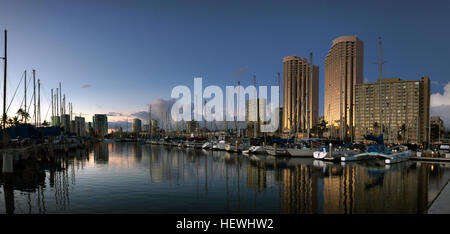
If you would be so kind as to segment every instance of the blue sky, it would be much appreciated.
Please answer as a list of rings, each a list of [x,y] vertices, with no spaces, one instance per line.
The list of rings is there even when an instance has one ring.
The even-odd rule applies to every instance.
[[[8,29],[8,87],[8,97],[12,96],[24,70],[36,69],[43,86],[42,114],[46,114],[50,97],[50,88],[56,88],[60,80],[68,100],[72,102],[76,113],[84,113],[91,120],[91,114],[115,112],[127,115],[147,109],[146,105],[158,98],[169,99],[172,88],[178,85],[193,86],[193,76],[204,77],[204,86],[212,84],[222,86],[237,84],[238,80],[247,85],[251,84],[253,75],[257,76],[258,84],[275,85],[277,72],[282,72],[282,57],[294,54],[303,58],[313,51],[313,60],[320,68],[320,113],[323,113],[324,60],[333,39],[343,35],[357,35],[365,44],[364,77],[373,82],[378,78],[377,64],[377,37],[382,36],[386,77],[399,77],[403,79],[418,79],[422,76],[430,76],[432,80],[432,93],[443,93],[450,76],[450,31],[448,25],[450,21],[450,2],[445,1],[169,1],[13,1],[0,0],[0,30]],[[23,99],[16,96],[10,111],[14,113]],[[238,77],[230,76],[240,69],[245,71]],[[3,36],[2,32],[0,53],[3,57]],[[23,97],[23,86],[16,95]]]

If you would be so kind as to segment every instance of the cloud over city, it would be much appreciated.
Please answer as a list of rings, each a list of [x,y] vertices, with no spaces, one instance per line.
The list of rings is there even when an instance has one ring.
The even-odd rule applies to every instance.
[[[430,114],[433,116],[440,116],[440,117],[444,122],[446,129],[446,130],[450,130],[450,82],[449,82],[444,86],[444,90],[443,94],[439,93],[435,93],[430,96]]]

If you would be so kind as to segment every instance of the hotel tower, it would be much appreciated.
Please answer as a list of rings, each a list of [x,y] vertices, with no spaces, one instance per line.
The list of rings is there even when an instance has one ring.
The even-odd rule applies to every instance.
[[[318,100],[319,68],[308,62],[306,58],[300,58],[294,55],[283,58],[283,117],[282,121],[283,127],[283,131],[293,133],[307,132],[308,127],[311,129],[318,121]]]
[[[342,139],[346,137],[353,137],[354,133],[355,113],[354,109],[355,105],[355,85],[363,82],[363,64],[364,46],[362,41],[355,36],[342,36],[333,40],[332,45],[326,57],[325,61],[324,112],[324,116],[325,120],[331,128],[331,137]]]

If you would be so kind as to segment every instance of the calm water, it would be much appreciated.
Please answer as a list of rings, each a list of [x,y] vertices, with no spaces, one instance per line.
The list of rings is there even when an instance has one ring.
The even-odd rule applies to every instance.
[[[450,167],[443,164],[420,163],[413,161],[387,166],[381,161],[368,161],[355,163],[335,164],[310,159],[288,158],[276,158],[265,156],[249,158],[235,154],[131,143],[120,143],[104,144],[100,143],[85,151],[80,151],[66,157],[59,157],[49,162],[25,162],[16,166],[13,177],[0,176],[0,213],[7,213],[423,213],[450,176]]]

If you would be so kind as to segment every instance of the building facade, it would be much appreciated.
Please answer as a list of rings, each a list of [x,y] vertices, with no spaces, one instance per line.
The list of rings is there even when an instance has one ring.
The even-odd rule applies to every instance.
[[[254,138],[261,136],[260,129],[260,125],[265,123],[266,119],[266,106],[267,100],[265,99],[250,99],[246,101],[246,111],[247,111],[246,115],[247,137]]]
[[[62,114],[61,117],[61,127],[64,128],[64,132],[66,133],[70,133],[71,132],[70,119],[70,115],[66,114]]]
[[[325,60],[325,75],[324,98],[324,115],[325,119],[332,131],[332,137],[342,139],[346,137],[351,138],[354,134],[354,127],[355,117],[354,113],[355,97],[355,86],[363,82],[363,67],[364,45],[362,41],[355,36],[342,36],[334,40]]]
[[[387,78],[379,80],[374,83],[365,83],[356,85],[356,99],[355,103],[356,115],[356,124],[355,139],[358,143],[364,141],[364,135],[369,134],[383,134],[386,143],[411,143],[420,144],[428,142],[428,125],[430,109],[430,81],[428,77],[423,77],[419,80],[402,80],[399,78]]]
[[[133,133],[137,133],[141,132],[142,128],[142,121],[139,119],[136,118],[132,120],[132,131]]]
[[[60,116],[52,116],[51,119],[51,126],[60,127],[61,123],[60,118]]]
[[[103,114],[95,114],[93,117],[93,132],[95,136],[104,136],[108,134],[108,124],[107,115]]]
[[[441,116],[431,116],[430,119],[430,129],[431,133],[430,134],[430,138],[431,142],[438,143],[440,144],[442,139],[445,138],[445,128],[443,120],[439,117]]]
[[[86,128],[85,119],[86,118],[82,117],[75,116],[74,122],[75,124],[74,129],[74,133],[78,136],[86,136]]]
[[[318,122],[318,117],[319,67],[315,66],[308,62],[306,58],[300,58],[294,55],[283,58],[283,110],[282,127],[284,133],[306,132],[307,128],[313,128],[311,127]]]
[[[193,121],[186,121],[186,133],[190,133],[189,134],[198,132],[199,130],[199,123],[197,121],[191,120]]]

